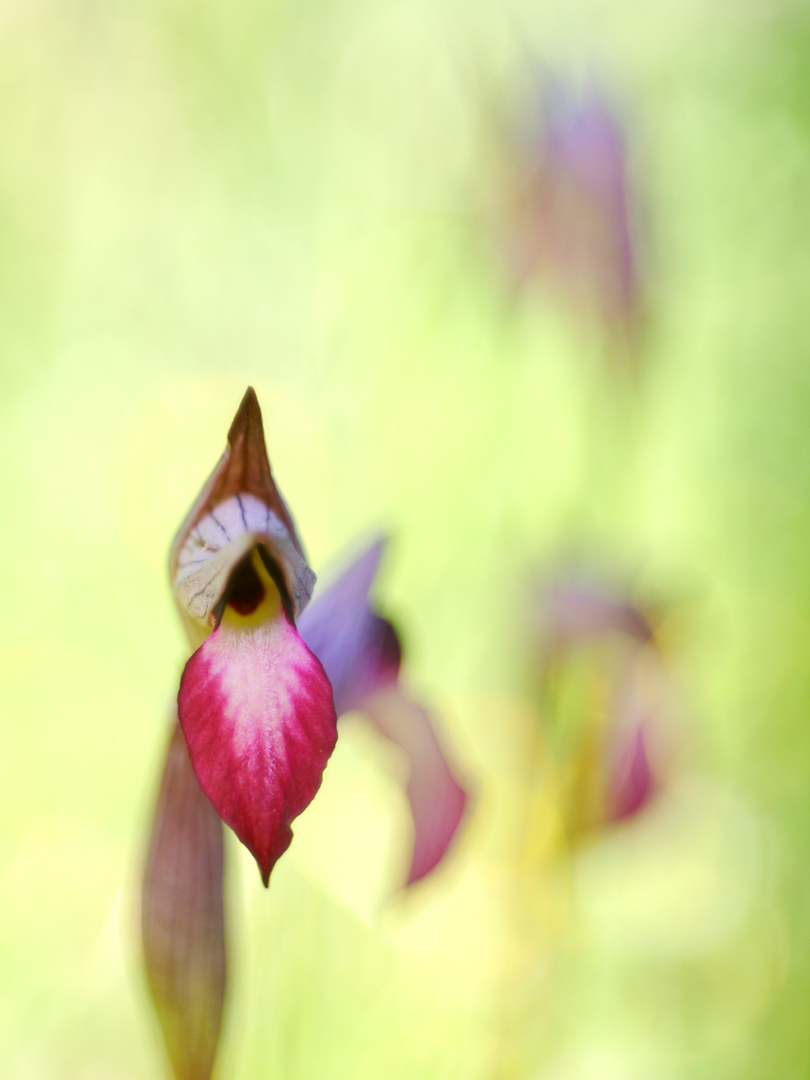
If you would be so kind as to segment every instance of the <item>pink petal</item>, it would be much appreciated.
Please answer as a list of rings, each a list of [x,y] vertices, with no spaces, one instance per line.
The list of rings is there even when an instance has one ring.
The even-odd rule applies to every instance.
[[[223,836],[221,823],[209,800],[203,794],[192,769],[183,735],[178,725],[174,723],[156,806],[142,886],[141,924],[147,980],[176,1080],[209,1080],[219,1039],[226,977],[226,963],[223,912]]]
[[[411,768],[407,791],[414,824],[414,848],[407,884],[411,885],[431,872],[444,857],[457,831],[465,810],[467,795],[455,779],[444,756],[428,714],[396,687],[378,692],[366,701],[364,708],[383,734],[403,749],[409,757]]]
[[[396,634],[391,624],[374,613],[369,606],[368,597],[384,548],[384,540],[376,541],[352,563],[344,573],[327,588],[319,593],[298,619],[297,626],[302,638],[322,663],[332,685],[337,715],[362,707],[365,699],[377,690],[396,681],[400,664],[400,649]]]
[[[607,820],[614,822],[622,820],[633,815],[643,808],[655,792],[655,780],[647,752],[643,726],[639,725],[626,745],[618,756],[610,782],[608,798]]]
[[[336,741],[336,717],[330,684],[319,661],[312,655],[282,610],[276,617],[247,629],[224,620],[189,660],[182,676],[178,700],[179,716],[198,781],[220,815],[257,859],[264,883],[268,885],[271,869],[292,841],[291,821],[307,807],[319,788],[323,772]]]

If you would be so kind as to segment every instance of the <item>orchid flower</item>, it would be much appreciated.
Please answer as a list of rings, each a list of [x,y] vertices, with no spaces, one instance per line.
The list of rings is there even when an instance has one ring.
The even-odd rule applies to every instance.
[[[273,480],[265,446],[261,414],[255,392],[249,387],[228,433],[228,446],[176,536],[170,554],[170,576],[177,605],[194,652],[184,668],[178,696],[178,715],[197,780],[216,810],[256,858],[265,886],[276,861],[292,842],[291,821],[306,808],[320,786],[323,771],[336,742],[336,718],[331,687],[322,666],[300,638],[295,623],[310,598],[316,577],[305,562],[291,517]]]
[[[176,1080],[209,1080],[219,1040],[226,980],[222,818],[256,857],[265,886],[275,862],[290,844],[291,822],[314,797],[336,738],[336,714],[362,708],[385,735],[404,749],[412,762],[408,791],[416,839],[407,883],[421,879],[442,860],[462,818],[467,796],[448,767],[428,715],[400,686],[400,645],[392,625],[372,611],[367,597],[382,554],[382,542],[375,543],[305,612],[316,579],[304,560],[293,522],[271,476],[256,393],[249,387],[228,434],[228,446],[176,536],[170,554],[170,579],[192,653],[183,673],[152,825],[142,887],[141,921],[147,980]]]
[[[299,621],[299,633],[323,664],[333,688],[336,709],[339,716],[354,710],[366,713],[383,736],[404,750],[411,764],[407,792],[414,825],[414,846],[407,882],[410,886],[430,873],[444,857],[463,817],[467,797],[448,765],[428,714],[409,695],[400,678],[401,648],[394,626],[371,609],[368,596],[383,553],[384,542],[379,539],[360,555],[331,586],[314,599]]]

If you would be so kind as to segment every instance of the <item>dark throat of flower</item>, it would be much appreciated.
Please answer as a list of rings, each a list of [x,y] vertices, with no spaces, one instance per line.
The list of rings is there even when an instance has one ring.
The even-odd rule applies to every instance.
[[[253,551],[238,563],[231,576],[226,591],[214,610],[215,626],[219,626],[226,606],[230,606],[237,614],[245,617],[254,613],[264,601],[266,594],[265,587],[253,564]],[[283,608],[289,622],[295,626],[293,610],[286,583],[280,570],[263,547],[259,545],[256,550],[264,567],[278,590]]]

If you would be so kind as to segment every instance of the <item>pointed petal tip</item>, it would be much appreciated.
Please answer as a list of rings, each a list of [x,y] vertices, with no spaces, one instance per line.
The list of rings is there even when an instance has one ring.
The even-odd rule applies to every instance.
[[[256,392],[252,386],[248,386],[237,410],[228,433],[228,442],[232,445],[241,437],[250,436],[252,442],[260,436],[262,449],[264,449],[263,423],[261,410]]]
[[[374,561],[376,567],[387,548],[391,542],[391,536],[389,532],[383,530],[379,530],[370,537],[364,556]]]

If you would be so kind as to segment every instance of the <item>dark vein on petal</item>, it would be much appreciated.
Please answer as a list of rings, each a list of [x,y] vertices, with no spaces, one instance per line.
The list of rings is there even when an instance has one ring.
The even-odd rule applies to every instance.
[[[242,521],[245,531],[248,531],[248,527],[245,514],[244,507],[242,502],[241,493],[236,496],[240,511]]]
[[[180,564],[181,568],[185,569],[185,568],[199,564],[207,561],[212,557],[210,552],[203,556],[193,560],[188,561]]]
[[[227,540],[231,539],[230,535],[222,524],[217,518],[214,512],[212,510],[209,515],[211,518],[224,534]]]

